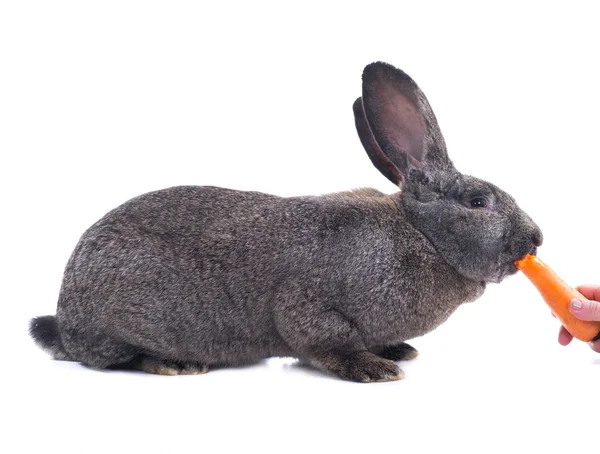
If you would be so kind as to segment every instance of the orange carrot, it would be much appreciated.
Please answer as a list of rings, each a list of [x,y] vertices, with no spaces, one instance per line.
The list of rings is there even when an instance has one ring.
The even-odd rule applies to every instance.
[[[577,319],[569,310],[569,304],[571,300],[577,299],[583,302],[587,299],[579,292],[568,285],[536,256],[528,255],[515,262],[515,266],[524,273],[527,277],[536,287],[547,304],[562,324],[573,337],[586,342],[590,341],[600,334],[600,322],[585,321]]]

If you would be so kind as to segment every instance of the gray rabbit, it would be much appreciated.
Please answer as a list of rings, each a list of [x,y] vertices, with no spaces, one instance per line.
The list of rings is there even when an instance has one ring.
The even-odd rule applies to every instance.
[[[169,375],[205,373],[209,368],[247,364],[272,356],[291,356],[339,378],[361,382],[398,380],[404,375],[394,361],[413,359],[418,352],[404,341],[428,333],[446,320],[460,304],[478,299],[488,282],[498,282],[517,271],[512,262],[542,245],[542,232],[511,196],[490,183],[457,172],[447,155],[445,143],[428,101],[413,80],[403,72],[383,62],[370,64],[364,69],[362,96],[353,105],[358,136],[377,170],[403,190],[390,196],[369,188],[326,195],[284,198],[256,192],[244,192],[214,187],[176,187],[141,195],[112,210],[83,234],[66,267],[56,315],[33,318],[29,331],[37,343],[57,359],[79,361],[94,368],[122,367]]]

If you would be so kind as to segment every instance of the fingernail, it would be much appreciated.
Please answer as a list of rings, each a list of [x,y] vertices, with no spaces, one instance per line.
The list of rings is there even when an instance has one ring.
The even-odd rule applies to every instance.
[[[570,303],[570,308],[575,311],[579,311],[582,307],[582,303],[581,301],[577,299],[573,299]]]

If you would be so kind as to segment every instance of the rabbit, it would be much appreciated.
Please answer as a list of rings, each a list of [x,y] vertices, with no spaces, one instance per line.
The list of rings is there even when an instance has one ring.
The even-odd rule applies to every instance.
[[[419,352],[405,341],[424,335],[443,323],[463,303],[474,301],[483,294],[487,283],[497,283],[517,271],[513,262],[543,244],[541,230],[510,195],[486,181],[460,173],[449,159],[438,122],[424,94],[407,74],[383,61],[366,65],[362,77],[362,96],[352,105],[359,138],[374,166],[401,190],[390,195],[368,188],[317,196],[284,197],[213,187],[188,186],[174,187],[137,196],[107,214],[84,233],[66,265],[56,315],[32,318],[29,331],[36,343],[59,360],[78,361],[92,368],[136,369],[164,375],[203,374],[210,369],[254,363],[269,357],[292,357],[331,376],[360,383],[400,380],[404,374],[396,362],[416,357]]]

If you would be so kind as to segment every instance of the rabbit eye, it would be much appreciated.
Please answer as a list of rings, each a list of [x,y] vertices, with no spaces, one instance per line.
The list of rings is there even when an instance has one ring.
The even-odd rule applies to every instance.
[[[470,204],[471,208],[487,208],[488,204],[487,200],[483,197],[475,197],[470,200]]]

